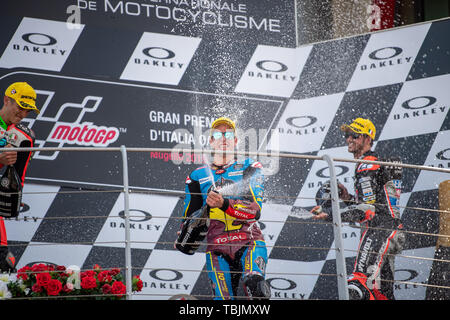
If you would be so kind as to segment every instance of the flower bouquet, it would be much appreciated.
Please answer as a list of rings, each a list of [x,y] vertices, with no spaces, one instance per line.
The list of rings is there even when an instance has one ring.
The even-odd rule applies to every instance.
[[[33,267],[26,266],[18,270],[15,279],[7,281],[7,290],[2,294],[6,298],[27,298],[40,297],[74,299],[92,299],[103,300],[108,299],[119,300],[125,298],[126,292],[123,276],[118,268],[107,269],[103,269],[99,266],[95,265],[92,270],[81,271],[77,266],[57,266],[40,263],[32,266]],[[132,292],[142,291],[143,281],[137,276],[132,277]]]

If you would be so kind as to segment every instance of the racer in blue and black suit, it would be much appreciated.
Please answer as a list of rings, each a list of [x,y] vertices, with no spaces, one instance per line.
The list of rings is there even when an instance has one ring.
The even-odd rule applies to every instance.
[[[262,167],[260,163],[248,158],[239,162],[232,153],[215,153],[212,165],[205,165],[193,171],[186,179],[186,195],[184,205],[184,217],[187,218],[202,208],[207,208],[208,214],[206,261],[208,274],[215,299],[234,299],[240,297],[250,299],[268,299],[270,295],[270,289],[268,284],[265,280],[265,269],[267,261],[267,250],[263,235],[256,221],[260,218],[264,186],[263,181]],[[232,120],[223,117],[213,121],[210,140],[211,147],[215,150],[230,151],[234,150],[237,142],[235,135],[235,125]]]

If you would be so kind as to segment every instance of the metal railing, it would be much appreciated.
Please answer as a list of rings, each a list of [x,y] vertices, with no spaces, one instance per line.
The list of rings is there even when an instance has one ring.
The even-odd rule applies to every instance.
[[[344,249],[342,235],[342,223],[340,213],[337,179],[334,166],[334,162],[339,162],[362,163],[384,165],[394,165],[398,167],[431,171],[450,174],[450,169],[427,166],[402,163],[343,158],[335,158],[328,155],[318,156],[271,152],[263,152],[233,151],[234,154],[250,157],[291,158],[315,160],[322,160],[327,162],[330,172],[330,179],[334,240],[335,244],[336,258],[336,274],[338,286],[338,295],[340,300],[348,300],[347,276],[344,252],[350,249]],[[120,152],[122,157],[123,175],[123,189],[114,191],[105,191],[108,192],[124,192],[125,246],[125,261],[126,295],[127,299],[132,299],[132,275],[131,244],[136,242],[131,240],[130,235],[130,214],[129,199],[130,189],[128,177],[128,152],[165,152],[211,154],[213,151],[209,150],[161,148],[141,148],[121,146],[122,147],[45,147],[23,148],[14,148],[14,151],[40,151],[91,152]],[[184,194],[176,191],[160,191],[161,194],[175,194],[182,195]],[[417,209],[441,212],[440,210],[421,208],[414,208]],[[75,217],[78,218],[96,218],[96,216]],[[446,235],[426,234],[437,236],[444,236]],[[0,149],[1,153],[7,149]],[[152,193],[158,193],[158,191],[152,191]],[[190,271],[199,271],[197,270],[187,270]],[[286,221],[278,221],[284,223]]]

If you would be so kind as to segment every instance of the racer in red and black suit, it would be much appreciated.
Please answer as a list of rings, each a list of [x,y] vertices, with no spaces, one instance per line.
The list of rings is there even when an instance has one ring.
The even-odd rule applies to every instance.
[[[32,152],[25,151],[17,152],[8,148],[19,147],[34,147],[35,136],[33,131],[23,124],[20,123],[28,114],[32,110],[38,113],[40,112],[35,105],[36,98],[36,94],[33,88],[28,84],[24,82],[16,82],[9,86],[6,91],[4,97],[3,106],[0,110],[0,147],[9,149],[0,153],[0,175],[3,174],[4,168],[10,165],[14,166],[21,180],[22,187],[23,186],[27,169],[32,157]],[[16,261],[13,255],[8,249],[7,235],[4,220],[0,215],[0,271],[6,272],[14,270]]]
[[[212,164],[203,166],[193,171],[186,180],[186,196],[184,204],[184,217],[188,218],[206,206],[208,213],[208,224],[206,236],[207,243],[206,254],[206,265],[215,300],[244,297],[251,299],[270,299],[270,289],[268,284],[265,280],[265,269],[267,261],[267,251],[263,235],[256,221],[260,218],[262,205],[263,189],[263,177],[261,164],[248,158],[242,161],[237,161],[234,155],[228,155],[226,159],[216,156]],[[227,150],[234,146],[234,122],[227,118],[218,118],[212,125],[213,132],[211,145],[217,147],[216,143],[229,143]]]
[[[338,184],[340,197],[348,207],[341,210],[341,218],[343,222],[356,222],[361,224],[361,237],[352,275],[348,281],[349,294],[351,299],[360,300],[394,300],[394,265],[395,255],[401,252],[405,240],[398,206],[400,197],[402,172],[401,166],[382,166],[377,164],[357,163],[355,167],[354,185],[355,195],[350,195],[347,190],[342,184]],[[342,130],[346,132],[346,139],[349,146],[349,151],[354,154],[355,158],[370,161],[382,161],[399,163],[399,159],[380,159],[376,153],[370,150],[375,133],[375,128],[369,119],[356,118],[352,124],[342,126]],[[321,213],[314,218],[323,218],[327,220],[332,220],[331,214]],[[315,207],[312,211],[320,211],[320,207]]]

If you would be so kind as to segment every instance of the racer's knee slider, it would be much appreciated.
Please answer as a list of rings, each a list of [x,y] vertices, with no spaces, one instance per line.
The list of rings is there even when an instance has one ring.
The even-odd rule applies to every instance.
[[[270,287],[268,283],[263,276],[259,275],[252,274],[247,276],[243,280],[244,292],[246,296],[247,296],[251,299],[269,299],[271,296],[271,292]]]

